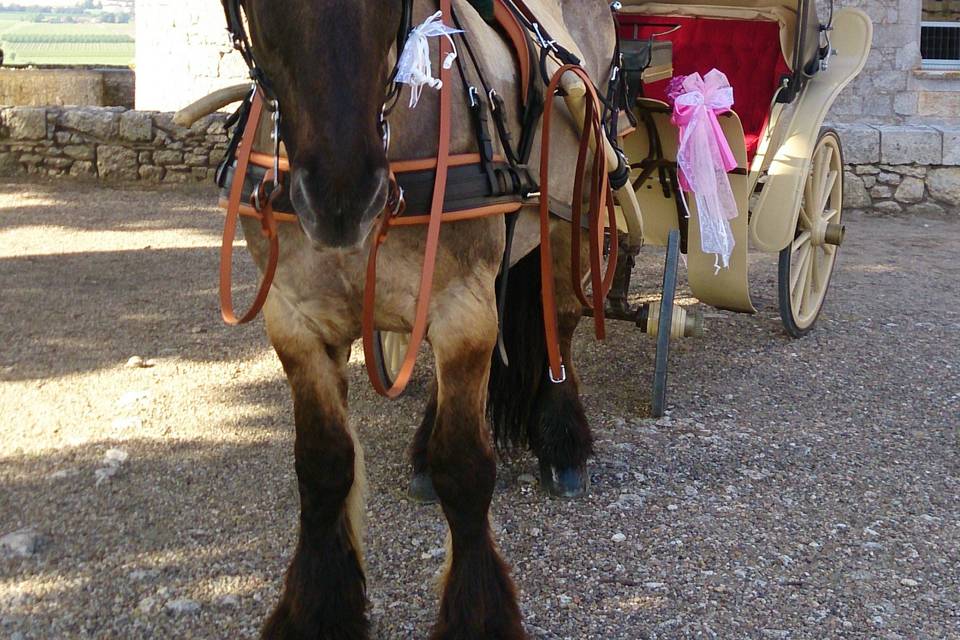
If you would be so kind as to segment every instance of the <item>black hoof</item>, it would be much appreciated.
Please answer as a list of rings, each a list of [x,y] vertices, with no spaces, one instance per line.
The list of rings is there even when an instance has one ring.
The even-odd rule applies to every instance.
[[[542,485],[548,493],[556,497],[566,499],[573,499],[583,497],[589,489],[590,480],[586,464],[578,467],[571,467],[559,469],[549,464],[541,463],[540,468]]]
[[[414,475],[411,481],[409,491],[409,496],[415,501],[424,504],[433,504],[439,502],[439,498],[436,492],[432,481],[427,472],[423,472]]]

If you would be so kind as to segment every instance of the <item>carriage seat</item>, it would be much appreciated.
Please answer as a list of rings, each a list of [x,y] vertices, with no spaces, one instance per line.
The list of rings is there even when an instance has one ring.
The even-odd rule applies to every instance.
[[[627,40],[645,40],[679,26],[677,30],[656,39],[671,40],[673,48],[673,67],[675,75],[686,75],[696,72],[704,75],[714,67],[726,74],[734,92],[734,110],[742,122],[748,161],[752,161],[769,119],[771,103],[783,76],[789,73],[789,66],[782,53],[781,45],[780,24],[771,20],[746,20],[683,16],[652,16],[637,14],[623,14],[617,17],[621,38]],[[666,101],[667,79],[644,85],[643,93],[646,97]]]

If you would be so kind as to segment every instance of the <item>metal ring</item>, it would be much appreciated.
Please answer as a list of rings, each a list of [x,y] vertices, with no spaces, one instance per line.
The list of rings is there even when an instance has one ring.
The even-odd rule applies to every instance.
[[[567,376],[565,368],[565,365],[561,364],[561,378],[559,379],[554,378],[552,369],[548,364],[548,375],[551,382],[555,384],[559,384],[563,383],[567,380]]]

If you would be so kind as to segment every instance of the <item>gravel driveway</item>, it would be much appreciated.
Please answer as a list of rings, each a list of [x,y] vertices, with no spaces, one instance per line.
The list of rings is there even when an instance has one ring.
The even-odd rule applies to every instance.
[[[646,420],[653,342],[630,326],[614,323],[606,343],[595,343],[585,322],[577,339],[585,402],[598,440],[591,495],[578,503],[550,500],[537,490],[535,460],[522,453],[501,460],[494,509],[500,544],[513,567],[531,637],[552,639],[731,638],[960,638],[960,311],[960,220],[848,216],[848,237],[821,324],[806,340],[789,340],[776,314],[774,259],[758,255],[753,277],[760,313],[750,318],[707,309],[707,337],[676,343],[671,362],[671,415],[659,421]],[[0,537],[0,638],[252,638],[275,599],[296,534],[297,504],[292,452],[292,413],[284,378],[259,325],[229,329],[217,317],[215,289],[219,217],[210,188],[112,189],[73,183],[0,182]],[[444,524],[439,508],[417,506],[405,499],[405,448],[418,422],[427,380],[424,366],[407,395],[393,404],[374,395],[354,354],[350,403],[365,441],[371,486],[368,584],[375,638],[426,638],[438,602],[433,583],[443,561]],[[634,279],[639,283],[659,278],[660,251],[647,249]],[[246,266],[238,275],[250,296],[254,275]],[[127,366],[134,355],[150,366]]]

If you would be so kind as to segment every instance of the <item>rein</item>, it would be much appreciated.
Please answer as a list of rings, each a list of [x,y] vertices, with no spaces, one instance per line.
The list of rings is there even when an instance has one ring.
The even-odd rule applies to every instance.
[[[613,281],[618,247],[615,211],[603,143],[605,132],[602,101],[579,60],[545,32],[522,0],[494,0],[498,18],[510,34],[514,44],[527,42],[516,31],[526,29],[540,48],[540,71],[547,88],[547,99],[537,102],[532,80],[524,97],[523,134],[518,150],[514,151],[504,119],[503,101],[487,83],[466,38],[460,35],[482,85],[482,93],[470,84],[464,66],[458,57],[458,70],[470,101],[480,153],[475,159],[487,177],[489,194],[517,193],[519,201],[491,203],[451,212],[445,210],[449,170],[471,157],[449,155],[452,112],[451,70],[441,63],[438,155],[434,160],[391,162],[390,193],[372,242],[367,263],[361,323],[366,367],[371,383],[379,393],[393,399],[401,394],[412,376],[419,349],[427,335],[431,294],[442,223],[507,214],[507,241],[501,275],[501,303],[506,283],[514,216],[528,198],[539,197],[543,318],[550,379],[559,384],[567,379],[560,351],[550,234],[549,183],[549,146],[554,96],[562,95],[561,80],[566,73],[574,73],[588,89],[576,172],[571,228],[573,289],[582,304],[592,307],[597,338],[604,338],[604,301]],[[221,249],[220,288],[221,315],[226,323],[236,326],[253,320],[265,304],[279,261],[278,222],[297,222],[296,216],[274,210],[283,190],[281,174],[289,169],[289,162],[280,158],[279,104],[253,54],[241,15],[242,0],[222,0],[232,41],[249,67],[254,89],[232,119],[238,123],[216,180],[223,188],[233,167]],[[385,380],[379,351],[375,347],[376,268],[379,251],[393,226],[426,224],[426,245],[415,314],[406,354],[392,385]],[[258,218],[269,245],[267,264],[251,307],[240,317],[234,312],[231,289],[233,240],[240,214]],[[396,175],[432,168],[434,175],[428,215],[405,216],[406,202]],[[589,248],[592,300],[588,300],[581,283],[580,223],[582,219],[583,187],[591,139],[594,143],[588,210]],[[389,77],[378,125],[386,153],[390,143],[389,117],[399,100],[402,87],[397,81],[396,65]],[[272,111],[274,134],[273,157],[253,153],[253,144],[265,109]],[[542,115],[543,123],[539,189],[530,179],[526,166],[535,126]],[[402,15],[397,37],[397,63],[411,29],[413,0],[402,0]],[[508,166],[496,165],[483,98],[488,100],[498,136],[506,154]],[[611,244],[608,269],[600,275],[604,237],[603,212],[609,217]],[[244,205],[244,187],[250,166],[267,169]],[[460,27],[449,0],[439,0],[444,25]],[[438,42],[441,62],[454,50],[450,41],[441,37]],[[560,67],[553,75],[547,73],[547,58],[556,60]],[[501,356],[506,364],[506,353],[500,341]]]

